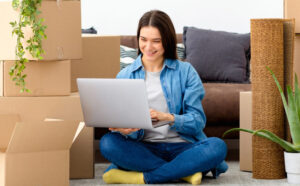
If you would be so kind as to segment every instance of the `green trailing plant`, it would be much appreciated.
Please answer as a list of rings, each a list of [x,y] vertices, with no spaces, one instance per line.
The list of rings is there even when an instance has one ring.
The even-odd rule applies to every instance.
[[[270,72],[279,90],[281,96],[285,111],[288,121],[290,127],[290,131],[292,138],[293,143],[291,143],[280,138],[278,136],[271,132],[267,130],[262,129],[256,130],[251,130],[239,128],[234,128],[227,131],[223,134],[223,137],[229,133],[235,131],[241,131],[250,133],[270,140],[278,144],[288,152],[300,152],[300,91],[298,85],[298,78],[296,73],[295,76],[295,83],[294,81],[295,92],[293,92],[292,88],[288,84],[287,89],[287,93],[288,103],[287,101],[283,91],[275,75],[269,67],[266,68],[270,71]]]
[[[26,88],[26,84],[25,79],[27,75],[23,73],[24,69],[26,68],[26,64],[28,61],[28,59],[24,57],[26,50],[31,54],[33,58],[38,59],[43,59],[41,55],[45,52],[42,48],[42,40],[47,38],[45,32],[46,26],[43,25],[44,19],[37,17],[42,12],[37,9],[41,6],[42,0],[12,0],[12,6],[14,10],[19,11],[19,17],[18,22],[16,21],[10,22],[13,29],[12,32],[13,35],[16,35],[17,39],[16,50],[15,48],[16,60],[14,66],[10,69],[9,74],[17,86],[20,86],[20,92],[30,92],[30,90]],[[24,45],[24,28],[30,28],[32,32],[32,36],[26,41],[26,49]]]

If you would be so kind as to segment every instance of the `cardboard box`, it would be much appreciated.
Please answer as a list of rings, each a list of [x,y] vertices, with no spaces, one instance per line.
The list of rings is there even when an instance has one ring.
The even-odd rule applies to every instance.
[[[284,0],[284,18],[288,18],[287,19],[291,18],[295,18],[295,33],[300,33],[300,1],[298,0]]]
[[[47,39],[44,39],[42,43],[43,49],[45,50],[45,54],[43,54],[43,60],[51,60],[74,59],[81,59],[82,55],[81,45],[81,14],[80,1],[63,1],[59,3],[52,1],[43,1],[40,10],[42,12],[39,17],[45,18],[43,24],[47,26],[46,31]],[[11,1],[6,2],[0,2],[0,23],[1,27],[0,32],[0,60],[16,60],[15,50],[16,44],[16,36],[12,36],[12,26],[8,23],[18,20],[18,15],[19,13],[12,8]],[[24,43],[26,43],[25,40],[29,39],[32,33],[29,29],[24,29],[25,34],[25,38]],[[29,53],[26,53],[24,56],[30,60],[35,60]]]
[[[70,120],[74,120],[83,121],[83,117],[80,103],[80,99],[78,94],[74,93],[70,96],[64,96],[42,97],[0,97],[0,113],[3,114],[18,113],[22,121],[40,121],[46,118],[61,118],[67,121]],[[84,128],[73,144],[71,148],[70,157],[70,178],[92,178],[94,175],[94,159],[93,138],[94,140],[93,128]]]
[[[4,93],[0,93],[4,96],[58,96],[69,95],[71,94],[70,89],[71,83],[70,79],[71,75],[71,60],[66,60],[64,61],[42,61],[36,62],[32,61],[27,63],[24,72],[27,76],[25,80],[26,82],[26,88],[30,89],[31,93],[26,92],[20,93],[20,87],[15,85],[15,82],[13,82],[9,74],[10,68],[14,66],[14,61],[6,61],[0,62],[0,71],[2,68],[1,74],[3,74],[3,79],[0,83],[0,87]]]
[[[84,179],[94,178],[94,148],[93,143],[94,145],[94,128],[90,127],[84,127],[83,129],[77,138],[72,145],[70,152],[70,178],[77,179],[81,178],[79,179],[86,178]]]
[[[82,35],[82,44],[83,56],[81,60],[72,60],[71,67],[71,92],[77,92],[78,90],[76,80],[76,78],[115,78],[117,74],[120,70],[120,36],[109,36],[87,35]]]
[[[248,133],[242,132],[240,132],[240,170],[247,171],[252,171],[252,135]],[[252,94],[251,90],[246,92],[240,92],[240,128],[248,129],[252,129]]]
[[[77,132],[79,121],[52,121],[20,122],[20,118],[15,115],[0,115],[0,133],[1,139],[0,150],[0,186],[15,186],[19,185],[26,186],[38,185],[49,186],[57,185],[64,186],[69,186],[69,150]]]
[[[294,64],[293,69],[294,67],[294,72],[296,72],[298,77],[298,81],[300,77],[300,34],[296,34],[295,38],[295,42],[294,57]],[[299,81],[299,85],[300,87],[300,83]]]
[[[83,117],[80,103],[80,99],[78,94],[73,94],[70,96],[63,96],[41,97],[0,97],[0,114],[8,114],[15,113],[19,114],[21,120],[25,122],[30,121],[41,121],[45,118],[59,118],[63,119],[67,121],[75,121],[73,120],[83,121]]]

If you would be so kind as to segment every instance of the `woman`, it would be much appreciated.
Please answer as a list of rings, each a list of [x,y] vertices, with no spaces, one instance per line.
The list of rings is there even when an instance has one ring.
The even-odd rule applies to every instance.
[[[221,139],[213,137],[208,139],[203,132],[205,125],[206,119],[201,102],[204,96],[204,89],[201,81],[195,69],[188,63],[177,60],[176,45],[176,36],[174,27],[171,20],[167,14],[161,11],[155,10],[145,13],[140,19],[137,32],[137,37],[139,49],[139,56],[131,65],[121,71],[116,78],[145,79],[151,118],[163,121],[172,121],[172,124],[166,125],[153,129],[149,130],[122,128],[110,128],[112,132],[103,136],[100,142],[100,149],[103,156],[113,163],[103,174],[103,180],[108,183],[146,184],[163,183],[181,179],[193,184],[201,184],[202,174],[211,171],[215,177],[226,171],[228,167],[224,161],[227,151],[226,145]]]

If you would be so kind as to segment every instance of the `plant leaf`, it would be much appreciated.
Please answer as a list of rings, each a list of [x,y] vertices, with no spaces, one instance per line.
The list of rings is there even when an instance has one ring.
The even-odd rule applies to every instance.
[[[276,135],[269,131],[263,129],[255,131],[254,130],[238,128],[232,128],[234,129],[227,130],[223,135],[223,137],[227,135],[229,133],[235,131],[241,131],[250,133],[254,135],[262,137],[270,140],[278,144],[288,152],[298,152],[298,150],[294,147],[296,146],[280,138]]]
[[[292,89],[290,86],[287,86],[288,105],[285,97],[281,87],[275,75],[269,67],[266,68],[270,71],[270,72],[279,90],[282,100],[287,118],[289,123],[291,135],[293,140],[294,145],[300,145],[300,110],[299,101],[300,99],[297,75],[295,73],[296,78],[295,79],[295,98]]]
[[[46,38],[44,33],[46,26],[42,25],[43,19],[38,18],[38,15],[42,12],[37,9],[41,6],[42,0],[12,0],[12,7],[19,12],[19,18],[18,22],[16,21],[10,23],[13,28],[12,33],[13,36],[17,36],[17,42],[15,52],[16,56],[15,65],[14,69],[10,69],[9,73],[17,86],[20,86],[22,92],[26,91],[27,93],[31,91],[25,87],[26,83],[25,82],[26,75],[22,75],[23,71],[26,67],[25,64],[29,60],[26,58],[24,58],[25,52],[30,51],[28,52],[37,56],[34,58],[40,59],[40,56],[43,52],[41,43],[43,38]],[[28,46],[25,48],[23,45],[24,36],[23,29],[28,26],[32,29],[33,36],[31,41],[27,41]]]
[[[299,119],[297,109],[296,101],[294,95],[290,86],[287,86],[287,91],[289,103],[289,107],[288,120],[290,126],[290,130],[294,145],[300,145],[300,132]]]
[[[266,138],[278,144],[288,152],[296,152],[297,150],[295,149],[295,145],[293,145],[293,144],[278,137],[278,136],[271,132],[267,130],[263,129],[259,130],[258,129],[258,133],[263,133],[267,135],[268,137]]]
[[[271,69],[267,66],[266,68],[269,70],[273,78],[274,79],[279,91],[282,98],[282,103],[283,101],[284,108],[286,112],[286,115],[288,111],[288,107],[286,99],[283,91],[280,85],[280,84],[277,79],[275,75]]]

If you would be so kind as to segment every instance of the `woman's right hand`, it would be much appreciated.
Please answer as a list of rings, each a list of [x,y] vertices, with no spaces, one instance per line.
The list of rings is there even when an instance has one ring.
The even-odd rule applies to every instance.
[[[109,128],[110,131],[117,131],[124,135],[127,135],[133,132],[135,132],[141,129],[135,128]]]

